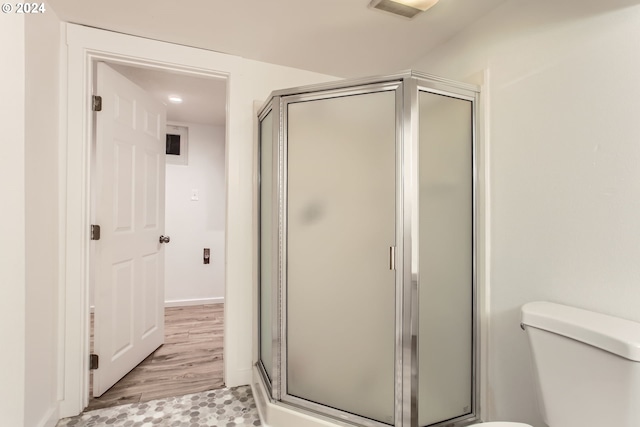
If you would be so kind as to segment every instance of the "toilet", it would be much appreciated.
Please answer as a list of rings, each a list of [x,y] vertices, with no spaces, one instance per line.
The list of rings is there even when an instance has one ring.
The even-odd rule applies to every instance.
[[[547,302],[531,302],[522,307],[522,327],[527,334],[532,354],[534,377],[539,409],[548,427],[636,427],[640,426],[640,334],[640,323],[563,305]],[[531,427],[526,424],[505,422],[476,423],[476,427]]]

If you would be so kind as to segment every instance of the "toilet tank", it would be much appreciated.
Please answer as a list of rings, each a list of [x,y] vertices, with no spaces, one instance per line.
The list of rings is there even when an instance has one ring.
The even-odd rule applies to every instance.
[[[532,302],[522,306],[522,325],[527,334],[532,353],[538,401],[545,423],[551,427],[640,427],[640,323],[576,308],[547,302]]]

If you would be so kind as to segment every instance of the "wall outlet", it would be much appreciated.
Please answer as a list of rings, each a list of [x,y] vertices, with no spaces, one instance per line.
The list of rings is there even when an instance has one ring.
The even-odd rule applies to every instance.
[[[199,190],[197,189],[192,189],[191,192],[191,201],[198,201],[199,199]]]

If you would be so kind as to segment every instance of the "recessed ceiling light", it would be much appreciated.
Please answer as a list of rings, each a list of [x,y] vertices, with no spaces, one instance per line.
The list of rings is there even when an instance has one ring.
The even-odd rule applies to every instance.
[[[381,10],[405,17],[411,18],[418,14],[427,10],[435,5],[440,0],[372,0],[369,7]]]
[[[174,95],[170,95],[168,98],[170,102],[177,104],[182,103],[183,101],[183,100],[180,96]]]

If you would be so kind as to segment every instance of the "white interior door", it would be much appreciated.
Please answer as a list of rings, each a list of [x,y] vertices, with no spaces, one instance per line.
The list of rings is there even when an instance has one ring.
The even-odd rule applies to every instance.
[[[93,396],[100,396],[164,342],[164,251],[159,239],[164,230],[165,176],[165,106],[104,63],[97,63],[97,95],[102,96],[102,110],[96,113],[96,198],[95,221],[101,228],[101,238],[95,242],[95,270],[94,353],[99,356],[99,367],[93,374]]]

